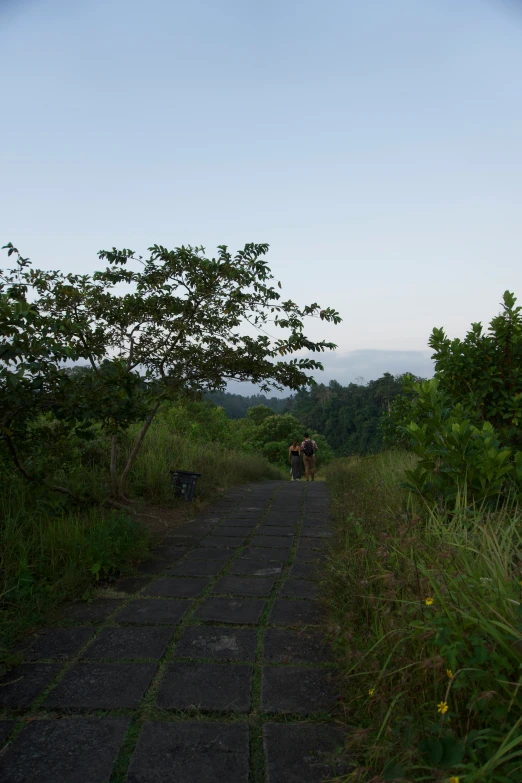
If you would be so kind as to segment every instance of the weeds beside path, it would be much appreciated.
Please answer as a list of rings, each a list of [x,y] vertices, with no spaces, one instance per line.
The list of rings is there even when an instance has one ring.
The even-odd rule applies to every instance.
[[[345,684],[344,701],[348,724],[359,727],[350,736],[351,751],[359,765],[346,781],[439,781],[443,783],[507,783],[522,780],[522,702],[521,683],[522,621],[521,608],[522,516],[517,512],[483,513],[464,508],[451,515],[414,505],[399,485],[412,456],[401,452],[336,461],[326,471],[339,530],[327,565],[324,587],[330,609],[330,628]]]
[[[263,479],[279,479],[282,472],[261,457],[225,447],[218,442],[194,440],[176,433],[166,420],[157,419],[130,476],[130,488],[136,501],[128,510],[111,511],[102,505],[83,508],[32,486],[5,464],[0,494],[0,665],[10,662],[13,643],[24,631],[44,621],[45,615],[66,600],[87,595],[99,580],[131,573],[136,562],[145,556],[149,548],[150,537],[157,538],[167,534],[172,528],[203,510],[208,503],[236,484]],[[76,448],[67,443],[61,456],[56,456],[57,465],[71,487],[82,495],[88,487],[90,495],[102,498],[107,489],[103,483],[103,465],[111,444],[101,436]],[[202,474],[197,487],[197,499],[193,506],[172,499],[171,469],[190,469]]]

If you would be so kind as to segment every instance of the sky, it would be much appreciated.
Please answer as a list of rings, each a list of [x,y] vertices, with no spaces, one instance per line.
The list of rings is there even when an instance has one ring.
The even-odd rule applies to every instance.
[[[304,304],[315,301],[338,310],[344,321],[338,326],[311,323],[310,337],[335,341],[337,353],[325,357],[322,381],[372,380],[386,371],[429,375],[432,367],[427,342],[433,327],[443,326],[451,337],[463,337],[473,321],[487,323],[499,312],[503,290],[520,291],[522,176],[522,0],[509,0],[203,0],[0,0],[0,91],[3,109],[0,130],[0,243],[11,241],[39,267],[91,272],[98,268],[97,250],[114,246],[144,252],[149,245],[204,245],[210,254],[219,243],[236,250],[247,242],[269,242],[269,262],[287,297]]]

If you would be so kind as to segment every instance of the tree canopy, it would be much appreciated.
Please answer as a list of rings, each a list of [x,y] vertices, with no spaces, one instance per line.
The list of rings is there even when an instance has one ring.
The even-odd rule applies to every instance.
[[[77,433],[100,421],[114,439],[110,470],[114,497],[125,498],[126,478],[153,418],[163,401],[179,396],[223,389],[229,379],[255,382],[262,390],[290,388],[295,390],[311,382],[311,372],[322,369],[321,363],[309,355],[336,348],[332,342],[311,340],[304,332],[305,319],[309,317],[336,324],[341,320],[337,312],[314,303],[300,307],[290,299],[283,299],[264,256],[268,251],[267,244],[248,244],[234,255],[221,245],[216,256],[208,259],[202,247],[181,246],[172,250],[153,244],[146,259],[129,249],[100,251],[98,257],[108,265],[91,276],[36,269],[9,243],[5,249],[17,260],[13,268],[0,272],[1,317],[0,368],[0,401],[3,411],[1,423],[3,438],[15,463],[28,478],[37,479],[24,465],[23,451],[31,462],[31,425],[37,415],[50,414]],[[122,470],[118,471],[119,434],[132,422],[143,421],[143,427]],[[66,363],[88,361],[91,373],[71,373]],[[272,337],[266,329],[281,329],[279,337]]]

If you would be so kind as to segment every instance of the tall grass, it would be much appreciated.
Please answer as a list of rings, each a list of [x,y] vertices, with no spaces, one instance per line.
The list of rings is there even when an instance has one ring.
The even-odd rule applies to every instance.
[[[167,417],[159,417],[153,423],[130,476],[130,488],[133,495],[157,502],[169,502],[172,498],[171,470],[187,470],[202,473],[197,482],[197,495],[203,501],[237,484],[266,479],[278,480],[282,478],[281,470],[267,461],[264,457],[225,445],[222,441],[209,439],[192,439],[188,433],[174,428]],[[130,429],[130,438],[136,434],[136,429]]]
[[[522,781],[522,627],[520,569],[522,560],[521,513],[502,509],[493,514],[464,508],[449,517],[436,510],[416,505],[398,486],[411,455],[391,452],[369,459],[349,459],[336,462],[327,470],[339,533],[329,558],[324,587],[329,602],[331,631],[345,683],[344,701],[350,725],[359,727],[351,733],[350,745],[359,766],[346,780],[448,781],[465,783]]]
[[[8,657],[8,651],[19,634],[29,626],[43,621],[47,612],[68,598],[79,596],[96,577],[128,571],[131,561],[143,556],[148,547],[148,534],[125,513],[94,507],[81,511],[74,511],[25,483],[17,474],[9,473],[0,495],[0,663]]]
[[[0,489],[0,662],[6,659],[14,640],[29,626],[43,621],[48,610],[68,598],[81,595],[99,575],[118,574],[130,569],[133,562],[143,556],[148,546],[148,535],[127,513],[110,511],[101,501],[110,491],[109,473],[110,443],[100,430],[93,440],[60,443],[58,452],[52,454],[55,466],[55,479],[79,496],[93,499],[90,505],[73,505],[62,496],[54,495],[26,482],[6,461],[0,463],[3,479]],[[153,423],[129,478],[129,493],[134,500],[144,503],[171,505],[184,501],[174,501],[170,471],[177,469],[196,471],[202,474],[197,484],[198,508],[215,495],[236,484],[263,479],[280,479],[281,471],[267,462],[263,457],[244,452],[217,439],[223,433],[213,429],[212,413],[201,406],[201,415],[210,421],[196,427],[190,410],[171,407]],[[137,433],[137,426],[123,435],[121,446],[121,468]]]

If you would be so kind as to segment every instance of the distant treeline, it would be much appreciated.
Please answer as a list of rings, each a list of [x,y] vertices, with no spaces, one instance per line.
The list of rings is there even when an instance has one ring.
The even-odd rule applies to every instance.
[[[291,413],[306,427],[315,432],[321,432],[338,455],[367,454],[379,451],[383,446],[382,438],[379,427],[381,417],[395,397],[403,392],[403,376],[394,376],[386,372],[382,377],[363,385],[355,383],[344,386],[333,380],[327,385],[319,384],[307,389],[300,390],[297,394],[283,399],[274,397],[267,399],[263,394],[246,397],[236,394],[221,393],[207,395],[207,399],[224,408],[230,418],[240,418],[246,415],[248,408],[259,405],[269,406],[276,413]]]
[[[225,392],[213,392],[204,394],[204,399],[213,403],[223,408],[229,418],[237,419],[246,417],[248,409],[260,405],[265,405],[278,414],[282,413],[287,411],[290,398],[278,398],[274,397],[268,398],[262,394],[247,396]]]

